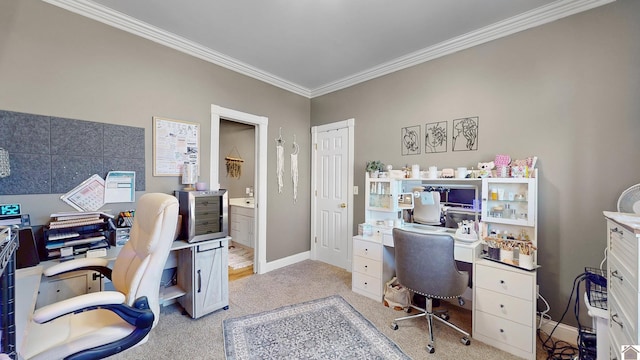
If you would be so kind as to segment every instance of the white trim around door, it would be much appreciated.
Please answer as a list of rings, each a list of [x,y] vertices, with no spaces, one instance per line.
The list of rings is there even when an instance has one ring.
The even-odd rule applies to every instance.
[[[255,182],[255,202],[256,214],[255,229],[257,249],[256,250],[256,256],[257,260],[254,266],[255,273],[261,274],[267,271],[266,254],[266,232],[267,187],[267,137],[268,117],[249,114],[215,105],[211,105],[211,153],[210,178],[211,184],[219,184],[219,171],[220,151],[219,146],[220,126],[220,119],[228,120],[255,126],[256,130],[256,136],[255,157],[256,161],[255,170],[256,177]]]

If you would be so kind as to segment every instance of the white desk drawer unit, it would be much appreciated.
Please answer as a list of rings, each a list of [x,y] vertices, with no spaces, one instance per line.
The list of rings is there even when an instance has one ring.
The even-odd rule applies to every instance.
[[[536,271],[529,272],[486,260],[476,260],[474,270],[474,286],[473,337],[476,339],[503,350],[527,359],[535,359],[536,330],[535,321]]]
[[[621,346],[628,345],[636,345],[640,343],[640,336],[637,332],[640,328],[639,317],[639,301],[640,297],[638,272],[639,262],[640,216],[631,214],[604,212],[604,215],[607,219],[607,246],[608,254],[607,265],[609,326],[610,354],[611,359],[621,360]]]
[[[353,239],[353,260],[352,283],[352,291],[370,298],[377,301],[382,301],[383,292],[383,250],[380,236],[355,236]]]

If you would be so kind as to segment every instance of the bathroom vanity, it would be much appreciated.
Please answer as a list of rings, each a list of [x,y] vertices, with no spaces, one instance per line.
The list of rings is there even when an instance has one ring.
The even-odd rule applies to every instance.
[[[254,231],[255,225],[255,203],[253,198],[234,198],[229,199],[230,235],[233,241],[241,245],[251,248],[255,248],[255,235]]]

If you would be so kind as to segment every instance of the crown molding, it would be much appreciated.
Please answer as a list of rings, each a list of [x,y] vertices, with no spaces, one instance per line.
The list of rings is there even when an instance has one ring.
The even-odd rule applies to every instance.
[[[310,98],[310,90],[274,75],[251,66],[240,61],[177,35],[171,33],[94,2],[86,0],[42,0],[45,2],[125,31],[206,61],[275,86],[299,95]]]
[[[560,0],[466,34],[451,39],[344,78],[313,89],[306,88],[254,67],[194,42],[138,20],[129,16],[88,0],[42,0],[45,2],[139,36],[206,61],[305,97],[311,98],[327,94],[339,90],[403,69],[503,37],[609,3],[616,0]]]
[[[616,0],[560,0],[499,22],[412,53],[366,70],[327,84],[311,90],[311,98],[327,94],[339,90],[419,64],[478,45],[544,24],[615,1]]]

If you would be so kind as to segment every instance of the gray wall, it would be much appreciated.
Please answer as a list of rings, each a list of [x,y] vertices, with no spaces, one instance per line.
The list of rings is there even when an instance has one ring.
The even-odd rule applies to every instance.
[[[312,125],[319,125],[351,117],[355,118],[355,183],[363,190],[365,161],[378,159],[397,168],[406,164],[435,165],[439,167],[477,166],[477,162],[492,160],[496,154],[508,154],[517,159],[532,155],[539,156],[539,263],[543,266],[538,274],[541,294],[550,302],[552,319],[558,321],[568,301],[574,278],[584,271],[585,266],[598,266],[603,258],[606,233],[602,210],[615,210],[618,197],[627,187],[640,182],[640,169],[638,165],[640,122],[640,1],[620,0],[614,3],[388,75],[347,89],[312,99]],[[424,136],[424,124],[479,115],[480,131],[477,151],[424,155],[400,156],[400,133],[402,127],[421,125]],[[355,224],[364,221],[364,190],[356,197]],[[575,324],[575,317],[570,313],[562,322]]]
[[[218,139],[209,140],[211,104],[270,118],[268,139],[277,139],[280,126],[289,137],[295,131],[302,153],[300,196],[296,205],[291,201],[291,186],[282,194],[278,194],[274,175],[268,178],[267,260],[271,261],[310,250],[309,231],[309,155],[310,101],[305,98],[211,64],[141,38],[37,0],[5,0],[0,3],[0,109],[21,112],[140,127],[145,128],[146,191],[170,193],[182,187],[179,177],[154,177],[152,162],[152,116],[201,123],[202,154],[200,181],[209,182],[210,150],[212,145],[217,146]],[[25,212],[30,213],[34,224],[47,224],[50,213],[74,210],[59,200],[60,194],[45,195],[0,196],[0,203],[20,202]],[[269,142],[268,169],[275,169],[275,144]],[[104,207],[117,211],[131,208],[133,204],[110,204]]]

